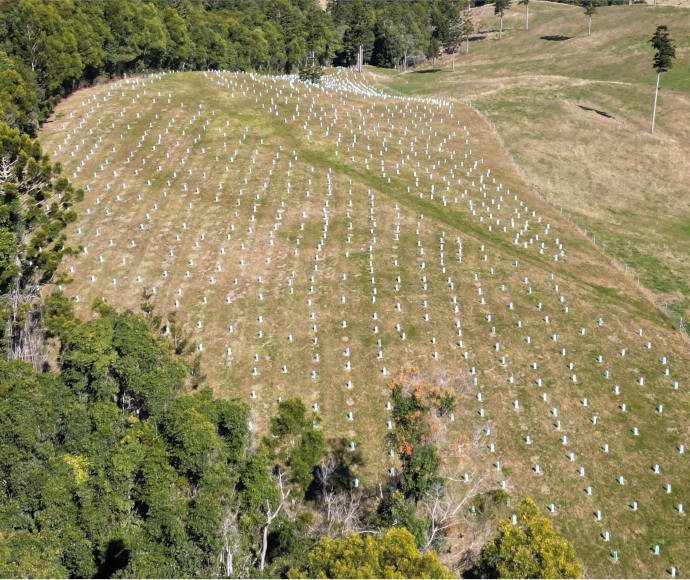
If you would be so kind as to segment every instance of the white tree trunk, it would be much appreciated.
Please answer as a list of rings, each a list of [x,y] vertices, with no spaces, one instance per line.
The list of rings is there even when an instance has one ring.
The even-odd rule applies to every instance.
[[[260,567],[260,571],[263,571],[265,567],[265,562],[267,549],[268,535],[268,528],[270,524],[268,522],[264,527],[262,533],[262,543],[261,554]]]
[[[591,25],[592,17],[590,14],[588,17],[588,36],[592,35],[591,34]]]
[[[502,37],[502,25],[503,15],[500,15],[499,23],[500,21],[499,30],[499,41]]]
[[[469,34],[466,38],[466,54],[469,54]]]
[[[525,29],[528,30],[529,26],[529,4],[526,4],[526,24]]]
[[[451,64],[451,68],[452,72],[455,72],[455,51],[454,49],[452,53]]]
[[[655,93],[653,106],[651,126],[651,132],[653,135],[654,131],[655,121],[655,117],[657,102],[658,93],[660,77],[660,72],[658,72],[657,77]]]

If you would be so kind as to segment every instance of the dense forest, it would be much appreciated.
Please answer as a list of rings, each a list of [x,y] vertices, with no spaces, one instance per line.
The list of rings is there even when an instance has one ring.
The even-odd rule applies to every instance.
[[[302,402],[295,399],[282,402],[270,426],[270,437],[263,443],[251,438],[249,408],[243,403],[214,398],[209,388],[194,388],[193,369],[163,336],[156,319],[128,312],[119,315],[103,302],[94,305],[99,317],[85,323],[73,318],[69,303],[57,293],[46,300],[46,330],[61,338],[59,362],[54,372],[38,372],[22,360],[0,361],[0,574],[4,577],[238,577],[295,574],[310,566],[310,548],[328,527],[337,536],[356,529],[358,523],[325,516],[325,500],[355,498],[345,458],[356,462],[356,454],[343,455],[336,442],[329,443]],[[421,556],[410,533],[400,531],[391,549],[407,561],[403,573],[419,577],[448,576],[432,553]],[[327,458],[337,467],[328,479],[315,480],[313,467]]]
[[[444,51],[452,54],[474,31],[466,6],[484,4],[486,0],[417,0],[413,2],[393,2],[386,0],[329,0],[325,11],[313,0],[111,0],[104,2],[85,0],[21,0],[0,3],[0,120],[32,135],[60,99],[77,88],[100,80],[148,70],[191,70],[224,69],[273,73],[292,73],[305,66],[331,65],[350,66],[356,63],[361,44],[365,62],[382,67],[406,67],[428,59],[435,59]],[[629,0],[596,0],[593,4],[626,2]]]

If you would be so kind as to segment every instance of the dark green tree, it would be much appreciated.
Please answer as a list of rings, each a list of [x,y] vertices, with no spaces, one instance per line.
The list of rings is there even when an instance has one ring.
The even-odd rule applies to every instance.
[[[349,8],[350,11],[348,21],[342,37],[342,47],[339,61],[346,66],[352,66],[356,64],[358,59],[359,47],[362,46],[364,59],[364,63],[371,60],[374,45],[373,20],[373,14],[365,8],[365,4],[360,0],[355,0]]]
[[[375,66],[384,67],[395,67],[402,57],[402,47],[400,39],[397,33],[392,20],[387,17],[380,17],[376,22],[374,29],[374,37],[375,37],[371,63]]]
[[[26,65],[29,74],[44,93],[42,107],[44,113],[50,110],[65,93],[74,88],[74,84],[80,77],[83,71],[83,64],[74,31],[70,23],[63,18],[58,11],[59,3],[36,0],[22,0],[16,4],[16,9],[13,14],[11,29],[14,50]]]
[[[655,50],[653,62],[653,67],[657,73],[656,85],[652,115],[651,128],[651,133],[654,132],[656,109],[660,78],[661,74],[668,71],[673,65],[673,61],[676,57],[675,48],[673,41],[670,36],[666,25],[658,25],[653,37],[649,41]]]
[[[7,359],[19,358],[32,362],[35,368],[40,369],[44,362],[42,324],[42,308],[39,298],[40,285],[52,280],[63,255],[70,251],[65,245],[64,228],[77,217],[71,206],[84,195],[82,191],[73,189],[68,180],[60,175],[60,164],[51,164],[38,142],[0,122],[0,304],[2,308],[2,326],[0,330],[0,348]]]
[[[426,58],[432,61],[432,65],[435,64],[435,60],[440,56],[440,44],[438,38],[432,36],[427,47],[425,54]]]
[[[272,455],[277,464],[277,469],[286,471],[292,484],[296,487],[295,491],[302,499],[313,478],[313,469],[325,453],[326,443],[323,431],[315,426],[318,418],[315,413],[308,413],[303,402],[297,397],[280,402],[277,415],[271,419],[270,427],[272,438],[266,438],[264,442],[267,448],[272,449]]]
[[[0,121],[13,128],[17,128],[33,136],[38,127],[38,101],[34,91],[26,79],[16,68],[15,61],[4,52],[0,52]]]

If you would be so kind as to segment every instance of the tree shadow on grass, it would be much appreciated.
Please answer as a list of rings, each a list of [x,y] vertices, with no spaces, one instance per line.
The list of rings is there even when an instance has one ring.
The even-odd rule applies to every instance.
[[[605,117],[606,118],[614,119],[616,118],[612,115],[604,111],[581,105],[577,106],[582,109],[582,110],[594,112],[601,116]]]
[[[557,42],[571,39],[573,37],[562,35],[547,35],[539,37],[544,40]]]

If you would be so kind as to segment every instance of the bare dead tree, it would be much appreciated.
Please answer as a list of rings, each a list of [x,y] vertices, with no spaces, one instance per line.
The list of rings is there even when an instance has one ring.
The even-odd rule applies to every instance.
[[[221,535],[223,539],[223,545],[219,557],[219,562],[224,575],[229,578],[235,575],[234,564],[235,553],[239,549],[240,543],[240,536],[236,522],[238,514],[231,510],[225,510],[221,524]]]
[[[40,302],[40,294],[38,284],[22,290],[18,275],[6,297],[6,302],[8,310],[5,333],[6,339],[6,354],[7,360],[21,359],[31,363],[35,370],[41,371],[45,362],[44,344],[42,331],[43,323],[43,312]]]
[[[446,534],[448,530],[464,528],[461,524],[465,521],[465,509],[471,500],[478,494],[490,490],[490,482],[487,472],[479,476],[471,478],[468,485],[458,490],[457,486],[451,491],[442,483],[434,484],[425,495],[421,503],[422,510],[429,523],[426,533],[426,542],[423,551],[429,550],[438,540],[442,534]]]
[[[361,532],[363,528],[362,523],[362,500],[363,496],[362,492],[345,491],[337,493],[331,492],[327,493],[324,498],[324,502],[326,526],[326,533],[330,536],[339,535],[343,536],[353,532]]]
[[[287,486],[285,479],[285,473],[279,470],[277,480],[280,496],[277,506],[272,508],[269,499],[266,500],[266,508],[264,520],[264,524],[262,527],[262,540],[259,570],[263,571],[265,567],[266,556],[268,545],[268,531],[271,524],[277,517],[286,504],[291,491]]]
[[[318,504],[323,520],[321,531],[329,536],[340,535],[346,535],[351,532],[359,532],[363,530],[362,522],[364,509],[363,504],[363,495],[361,491],[354,492],[353,490],[337,489],[331,483],[332,477],[339,468],[338,460],[333,453],[329,453],[321,461],[316,472],[317,480],[321,488],[321,494]]]

